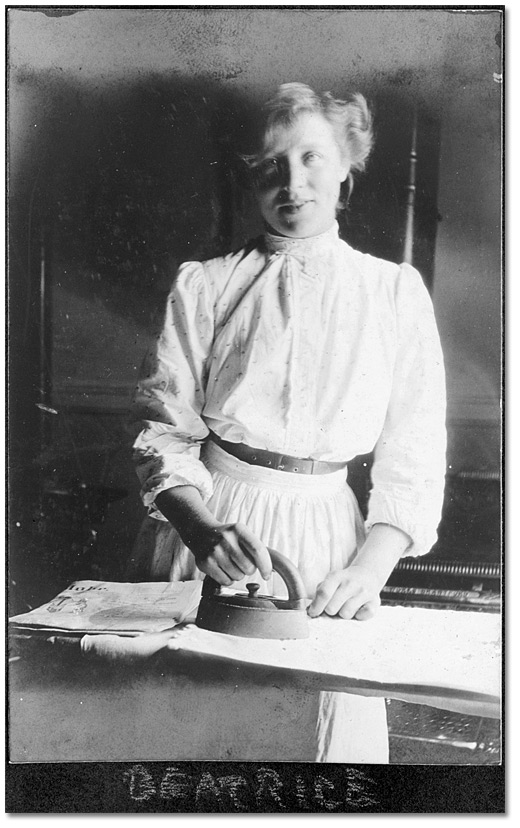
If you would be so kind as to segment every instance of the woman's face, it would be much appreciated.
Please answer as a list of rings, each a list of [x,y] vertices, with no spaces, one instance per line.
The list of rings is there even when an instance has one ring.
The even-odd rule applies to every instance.
[[[263,218],[275,233],[295,238],[303,238],[317,235],[329,229],[335,218],[341,183],[346,179],[350,166],[349,161],[340,151],[331,124],[319,113],[303,112],[291,126],[276,126],[264,144],[260,162],[255,171],[255,195]]]

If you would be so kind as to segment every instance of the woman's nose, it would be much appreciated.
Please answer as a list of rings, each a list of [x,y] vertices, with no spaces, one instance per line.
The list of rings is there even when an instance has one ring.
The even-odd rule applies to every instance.
[[[290,160],[286,163],[284,171],[285,175],[284,186],[289,190],[297,190],[305,184],[305,168],[300,162]]]

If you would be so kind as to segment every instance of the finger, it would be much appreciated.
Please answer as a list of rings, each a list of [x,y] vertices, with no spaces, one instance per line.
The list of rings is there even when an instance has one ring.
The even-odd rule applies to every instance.
[[[316,617],[323,613],[336,592],[339,585],[339,579],[332,574],[319,584],[314,598],[307,610],[308,614],[312,617]]]
[[[231,555],[232,551],[223,545],[215,547],[211,556],[216,565],[234,581],[242,579],[246,573],[240,566],[235,564]]]
[[[342,618],[347,619],[367,620],[374,615],[380,604],[379,598],[367,600],[365,595],[361,594],[349,598],[342,606],[338,613]]]
[[[228,576],[214,560],[210,559],[206,559],[198,564],[199,569],[219,584],[225,586],[229,586],[233,583],[233,579]]]
[[[260,541],[248,527],[242,524],[237,524],[236,527],[237,536],[240,546],[243,551],[253,562],[258,569],[263,579],[267,580],[271,577],[272,571],[272,564],[270,556],[266,546]]]
[[[241,580],[244,576],[244,573],[229,560],[224,560],[220,565],[220,569],[234,582]]]
[[[324,610],[325,613],[331,616],[340,615],[342,608],[348,605],[345,610],[346,613],[351,612],[351,615],[342,615],[342,617],[352,617],[354,613],[366,600],[367,596],[363,596],[363,593],[359,585],[354,582],[349,581],[346,577],[346,573],[344,572],[336,590],[333,594]]]
[[[360,610],[360,607],[364,605],[363,600],[358,597],[352,597],[345,601],[339,609],[337,613],[341,618],[348,620],[353,619],[358,611]]]
[[[380,605],[380,601],[373,600],[366,603],[355,613],[354,617],[358,620],[362,621],[367,620],[375,616],[378,610]]]
[[[212,554],[221,566],[227,562],[231,568],[224,566],[225,570],[231,573],[231,569],[238,571],[238,576],[235,574],[236,579],[241,578],[245,575],[252,575],[256,570],[256,566],[248,555],[244,553],[240,546],[239,540],[233,531],[226,531],[222,536],[218,545],[214,549]]]
[[[241,576],[246,575],[252,575],[256,570],[256,566],[248,556],[241,549],[237,541],[236,545],[226,544],[225,548],[233,565],[241,571]]]

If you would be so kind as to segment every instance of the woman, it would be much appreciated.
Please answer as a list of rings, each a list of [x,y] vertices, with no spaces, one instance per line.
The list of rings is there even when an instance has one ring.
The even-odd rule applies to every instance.
[[[401,556],[427,553],[434,542],[442,502],[445,441],[442,357],[429,296],[418,273],[408,265],[399,266],[359,253],[340,240],[335,216],[342,184],[364,166],[371,147],[371,121],[364,99],[357,95],[347,102],[316,94],[303,84],[284,84],[264,109],[257,150],[247,157],[258,207],[265,223],[266,235],[237,253],[206,262],[182,264],[170,295],[163,330],[146,363],[135,400],[144,426],[134,445],[144,503],[156,520],[156,558],[171,560],[170,576],[173,580],[210,576],[223,585],[247,581],[257,567],[270,592],[279,592],[278,576],[272,573],[266,546],[282,552],[298,566],[310,599],[309,616],[326,614],[365,620],[377,611],[380,591]],[[384,700],[322,692],[316,732],[316,761],[386,763],[388,750]],[[346,479],[346,461],[375,449],[367,523],[365,527]]]

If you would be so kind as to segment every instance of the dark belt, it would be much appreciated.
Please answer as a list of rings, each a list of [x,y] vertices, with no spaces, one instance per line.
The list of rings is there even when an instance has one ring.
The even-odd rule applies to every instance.
[[[216,433],[210,432],[210,439],[227,453],[246,463],[271,468],[275,470],[301,474],[324,474],[333,472],[347,467],[345,462],[331,462],[315,460],[308,458],[298,458],[251,447],[245,444],[229,442],[221,439]]]

